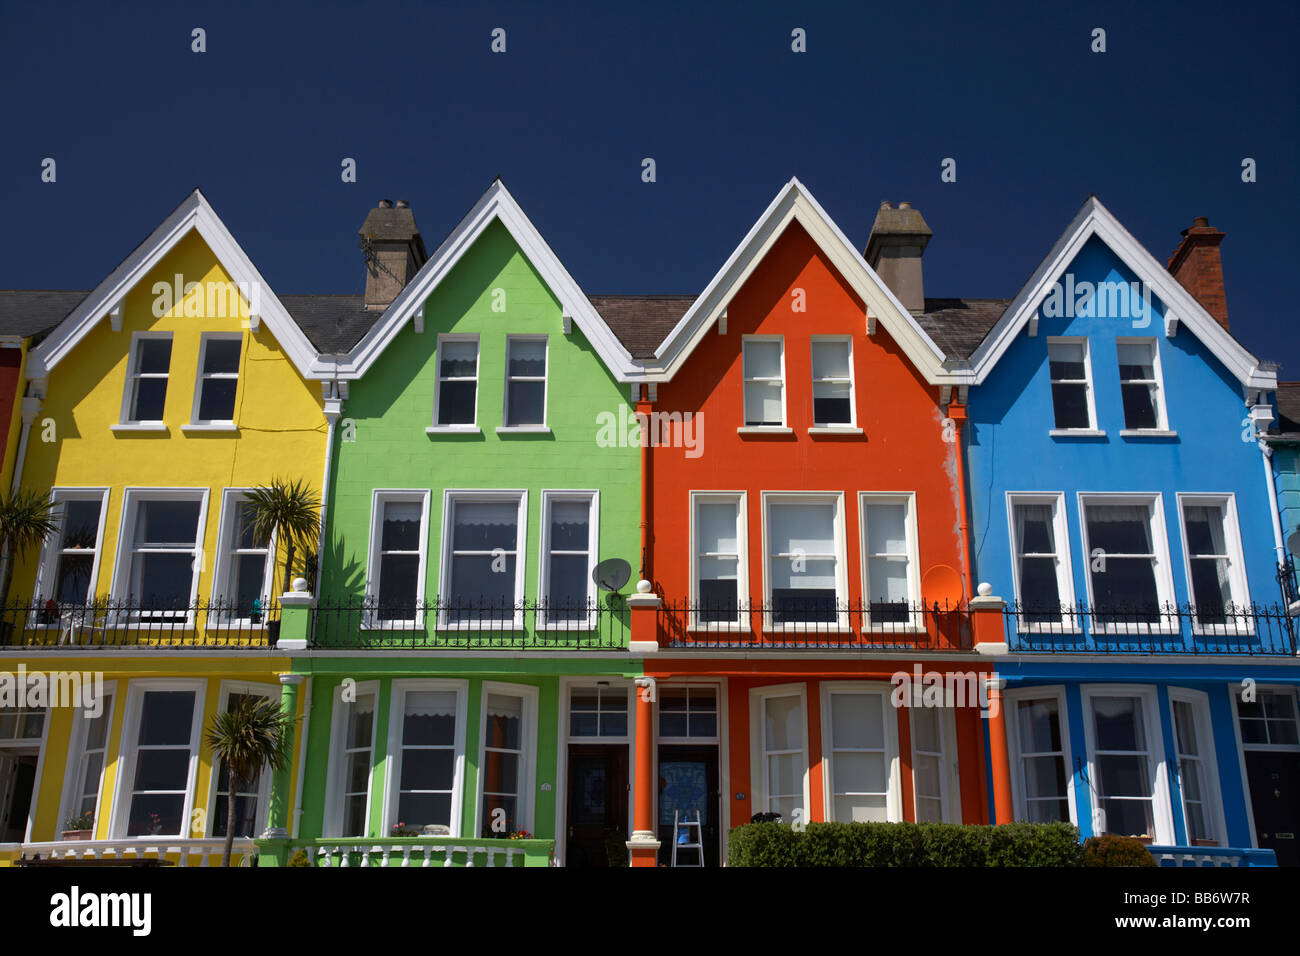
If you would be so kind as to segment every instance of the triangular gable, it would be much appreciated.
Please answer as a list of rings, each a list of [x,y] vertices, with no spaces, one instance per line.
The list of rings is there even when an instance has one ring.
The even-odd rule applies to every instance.
[[[117,268],[83,299],[29,356],[27,378],[43,378],[96,326],[118,308],[128,293],[192,230],[197,231],[230,277],[242,289],[257,289],[258,321],[265,323],[283,350],[305,378],[309,373],[317,352],[199,190],[195,189]]]
[[[1037,314],[1044,300],[1089,240],[1096,235],[1160,300],[1177,324],[1167,323],[1167,329],[1178,335],[1185,328],[1202,342],[1248,390],[1271,390],[1276,387],[1276,372],[1261,367],[1259,360],[1232,337],[1168,271],[1121,225],[1095,196],[1091,195],[1010,305],[970,357],[976,384],[982,383],[1027,323]]]
[[[943,368],[945,355],[905,308],[796,177],[791,179],[781,190],[702,293],[657,350],[655,360],[647,363],[645,380],[664,381],[671,379],[724,311],[738,289],[745,283],[792,220],[800,223],[830,262],[866,305],[869,311],[931,384],[965,384],[968,374]]]
[[[619,381],[630,381],[635,375],[633,360],[500,180],[496,180],[430,257],[356,346],[345,357],[318,360],[314,373],[320,378],[354,379],[364,374],[403,327],[420,313],[425,302],[494,219],[501,222],[560,303],[564,317],[575,323]]]

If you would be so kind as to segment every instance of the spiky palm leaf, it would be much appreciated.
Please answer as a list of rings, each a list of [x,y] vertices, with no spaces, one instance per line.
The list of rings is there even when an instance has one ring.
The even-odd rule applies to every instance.
[[[289,591],[292,578],[292,569],[295,553],[300,548],[307,550],[315,547],[318,541],[320,500],[300,478],[291,481],[277,478],[269,484],[249,491],[245,496],[248,504],[249,526],[255,538],[268,541],[273,535],[285,546],[284,592]]]
[[[59,521],[54,511],[56,504],[47,493],[21,489],[9,495],[0,494],[0,558],[4,566],[0,579],[0,605],[7,605],[15,557],[34,545],[38,546],[59,530]]]
[[[281,713],[278,702],[244,696],[230,710],[213,715],[206,737],[216,760],[224,761],[228,771],[227,821],[222,866],[229,867],[235,833],[237,793],[268,765],[274,772],[286,769],[290,759],[287,742],[293,718]]]

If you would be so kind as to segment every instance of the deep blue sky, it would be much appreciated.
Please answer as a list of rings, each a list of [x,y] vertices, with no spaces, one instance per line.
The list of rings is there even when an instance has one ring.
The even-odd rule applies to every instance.
[[[1300,379],[1296,276],[1297,5],[1208,2],[1035,4],[917,3],[570,4],[554,3],[12,3],[0,5],[2,288],[91,288],[197,184],[278,293],[358,292],[364,281],[356,230],[377,198],[408,198],[431,250],[498,174],[587,292],[699,292],[788,177],[797,174],[860,249],[881,199],[914,201],[936,234],[925,256],[926,292],[933,296],[1013,296],[1091,191],[1163,262],[1196,214],[1220,228],[1232,331],[1258,356],[1284,362],[1283,378]],[[1239,163],[1248,156],[1258,160],[1258,182],[1242,184]],[[340,182],[341,158],[358,159],[358,183]],[[940,161],[957,158],[958,182],[940,183]],[[1106,28],[1108,53],[1090,53],[1090,31]],[[41,159],[57,159],[57,184],[40,182]],[[507,53],[490,53],[490,31],[507,29]],[[190,52],[190,30],[207,30],[207,53]],[[642,157],[657,160],[658,182],[640,181]],[[807,30],[807,53],[790,52],[792,28]]]

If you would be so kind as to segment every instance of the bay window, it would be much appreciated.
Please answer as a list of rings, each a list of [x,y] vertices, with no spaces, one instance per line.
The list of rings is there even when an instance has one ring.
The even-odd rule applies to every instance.
[[[1137,837],[1152,842],[1166,843],[1172,837],[1162,782],[1164,764],[1159,721],[1155,713],[1153,691],[1149,688],[1127,689],[1108,686],[1084,689],[1085,716],[1097,833]]]
[[[460,829],[460,787],[463,771],[464,743],[464,682],[447,681],[411,680],[393,682],[389,753],[393,764],[390,774],[386,833],[396,823],[420,832],[428,826],[445,835],[457,836]]]
[[[203,682],[150,683],[134,682],[130,690],[130,703],[124,735],[125,751],[120,778],[120,797],[115,809],[114,836],[118,838],[152,835],[186,837],[190,835],[190,821],[203,703]]]
[[[897,788],[897,729],[887,687],[853,684],[830,684],[823,687],[822,710],[828,819],[837,822],[895,821],[901,819]]]
[[[1009,709],[1007,724],[1012,763],[1013,792],[1016,803],[1016,819],[1035,823],[1072,822],[1071,775],[1064,696],[1062,692],[1036,689],[1005,694],[1004,705]]]

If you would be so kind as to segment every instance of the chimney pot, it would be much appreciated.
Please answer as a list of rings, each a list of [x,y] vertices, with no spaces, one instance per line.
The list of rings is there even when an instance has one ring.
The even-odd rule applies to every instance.
[[[378,208],[389,209],[387,208],[392,208],[393,204],[391,199],[381,199],[378,203]]]
[[[880,209],[892,209],[893,207],[892,203],[886,200],[881,202]]]
[[[1200,216],[1193,219],[1193,228],[1202,227],[1209,227],[1208,217]]]
[[[903,210],[911,209],[913,204],[909,201],[903,201],[898,204],[898,209]]]
[[[401,209],[409,208],[409,201],[402,199],[396,201],[396,208]]]

